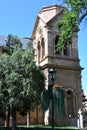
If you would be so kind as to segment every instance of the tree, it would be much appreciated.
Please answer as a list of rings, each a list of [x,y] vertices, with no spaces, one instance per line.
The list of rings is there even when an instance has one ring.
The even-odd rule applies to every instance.
[[[9,115],[7,111],[6,111],[9,107],[8,100],[9,102],[9,98],[8,87],[6,81],[6,73],[9,73],[10,69],[9,60],[9,56],[7,55],[2,55],[4,56],[0,57],[0,100],[1,98],[0,104],[1,114],[2,112],[4,116],[4,120],[6,120],[6,123],[8,127],[9,125]],[[9,67],[7,70],[6,67]]]
[[[67,43],[67,45],[71,43],[71,40],[74,34],[74,32],[77,32],[78,31],[78,27],[83,20],[87,20],[87,0],[75,0],[77,1],[71,0],[63,0],[64,4],[66,4],[66,5],[68,9],[69,10],[65,9],[67,10],[65,11],[63,16],[59,22],[58,20],[57,26],[58,24],[58,29],[61,33],[60,38],[57,45],[57,49],[60,50],[64,47],[64,43]]]
[[[44,76],[39,67],[37,67],[33,59],[33,54],[31,54],[31,49],[26,50],[26,51],[20,49],[18,50],[14,53],[13,52],[12,59],[15,59],[11,62],[13,62],[13,64],[17,64],[15,66],[17,67],[14,67],[16,72],[20,75],[19,76],[18,82],[20,79],[20,83],[22,83],[18,86],[21,86],[23,90],[21,91],[20,92],[20,97],[18,96],[20,99],[20,105],[19,103],[20,107],[18,108],[22,108],[21,111],[22,112],[24,112],[24,109],[26,113],[28,110],[29,109],[33,107],[35,103],[36,100],[37,102],[39,98],[40,101],[40,94],[44,87]]]
[[[33,58],[33,54],[30,47],[30,49],[23,50],[22,48],[16,48],[11,55],[4,54],[4,55],[0,57],[0,73],[1,77],[0,82],[0,92],[2,99],[5,97],[6,100],[2,100],[3,102],[3,107],[5,104],[6,108],[8,105],[11,109],[12,115],[12,120],[13,124],[12,125],[14,130],[16,129],[16,111],[20,111],[25,109],[26,110],[30,109],[31,105],[32,107],[33,105],[36,100],[40,100],[40,94],[44,87],[44,75],[38,66],[36,66],[36,64]]]
[[[6,46],[10,48],[13,48],[22,47],[22,44],[18,37],[19,36],[14,35],[14,37],[12,34],[8,34],[8,36],[6,42]]]
[[[13,93],[11,91],[12,97],[11,95],[12,99],[12,102],[14,110],[16,110],[16,106],[18,106],[19,104],[19,108],[21,107],[27,110],[30,109],[30,108],[33,104],[36,99],[41,99],[39,98],[41,97],[36,95],[40,95],[40,94],[44,87],[44,76],[41,71],[36,65],[33,59],[33,58],[32,54],[29,53],[29,49],[25,51],[24,51],[21,49],[18,50],[13,53],[11,58],[12,60],[13,69],[14,69],[12,73],[7,77],[11,76],[9,81],[12,82],[9,85],[11,84],[10,88],[11,86]],[[22,103],[23,106],[21,106]],[[20,91],[20,95],[19,93]],[[14,96],[14,100],[13,98]],[[18,104],[17,102],[18,100]]]

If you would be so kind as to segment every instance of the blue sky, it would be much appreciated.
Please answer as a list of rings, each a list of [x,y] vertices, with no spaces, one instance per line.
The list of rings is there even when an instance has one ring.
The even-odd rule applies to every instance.
[[[60,4],[60,0],[0,0],[0,35],[6,35],[11,34],[16,35],[21,38],[22,37],[26,36],[31,37],[31,36],[33,29],[36,18],[36,16],[40,9],[44,6],[46,6],[54,4]],[[86,28],[84,24],[81,24],[80,29],[81,29],[78,34],[78,45],[79,51],[80,65],[85,68],[84,69],[82,72],[82,85],[83,89],[87,92],[87,53],[86,55],[87,47],[86,41],[87,27]]]

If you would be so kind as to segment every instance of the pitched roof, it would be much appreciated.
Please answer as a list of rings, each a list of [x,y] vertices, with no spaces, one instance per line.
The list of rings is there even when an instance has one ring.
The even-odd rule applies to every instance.
[[[43,7],[39,12],[37,15],[35,23],[32,34],[31,38],[32,37],[33,40],[35,32],[40,18],[46,25],[50,22],[56,17],[61,14],[65,9],[66,11],[66,8],[62,6],[60,6],[56,4],[55,5],[47,6]],[[55,15],[54,15],[51,17],[50,17],[48,21],[44,21],[46,20],[42,17],[41,16],[42,13],[49,10],[53,10],[54,8],[56,11]]]

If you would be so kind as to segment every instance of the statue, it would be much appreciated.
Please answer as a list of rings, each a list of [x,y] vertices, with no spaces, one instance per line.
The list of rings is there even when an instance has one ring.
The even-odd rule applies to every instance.
[[[78,117],[77,124],[78,128],[83,128],[83,117],[81,109],[79,109],[78,113]]]

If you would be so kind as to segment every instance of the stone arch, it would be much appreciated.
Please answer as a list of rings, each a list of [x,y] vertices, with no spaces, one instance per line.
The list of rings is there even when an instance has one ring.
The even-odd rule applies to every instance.
[[[44,57],[45,53],[45,42],[44,37],[42,37],[41,42],[42,54],[42,59]]]
[[[63,55],[68,56],[69,54],[68,50],[68,46],[66,42],[64,44]]]
[[[40,58],[41,54],[41,48],[40,41],[38,41],[37,45],[38,55],[37,53],[38,57],[38,61],[39,63],[41,56]]]
[[[60,55],[60,51],[57,50],[57,46],[58,42],[60,36],[57,34],[54,39],[55,45],[55,54],[56,54]]]
[[[72,89],[68,89],[66,92],[66,103],[67,111],[67,115],[68,117],[73,115],[74,117],[74,105],[73,98],[74,94],[73,96],[73,90]]]
[[[71,47],[70,49],[71,45],[70,47],[71,43],[70,45],[66,42],[64,42],[64,46],[61,50],[57,50],[57,46],[59,38],[60,38],[60,34],[56,34],[54,38],[54,46],[55,54],[63,56],[70,56],[70,51]]]

